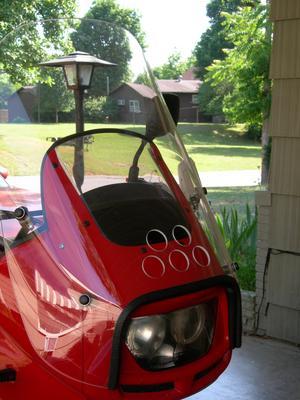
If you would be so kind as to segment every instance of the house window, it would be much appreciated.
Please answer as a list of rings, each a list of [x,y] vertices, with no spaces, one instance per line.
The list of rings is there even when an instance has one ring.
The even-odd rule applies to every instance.
[[[117,101],[117,105],[122,106],[126,105],[125,104],[125,99],[118,99]]]
[[[192,97],[192,103],[195,104],[199,104],[199,101],[198,94],[193,94]]]
[[[140,104],[138,100],[129,100],[129,111],[133,113],[140,113]]]

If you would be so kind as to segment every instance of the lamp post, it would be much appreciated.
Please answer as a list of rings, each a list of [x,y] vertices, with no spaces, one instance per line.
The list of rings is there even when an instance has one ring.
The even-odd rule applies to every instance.
[[[116,66],[116,64],[103,60],[97,58],[85,52],[77,51],[66,56],[63,56],[53,60],[43,62],[38,65],[49,67],[62,67],[64,74],[67,87],[74,92],[75,104],[75,111],[76,133],[80,134],[84,132],[83,94],[85,90],[90,87],[95,66],[96,67],[107,67]],[[73,173],[76,184],[80,192],[84,179],[84,170],[83,139],[78,138],[75,145]]]

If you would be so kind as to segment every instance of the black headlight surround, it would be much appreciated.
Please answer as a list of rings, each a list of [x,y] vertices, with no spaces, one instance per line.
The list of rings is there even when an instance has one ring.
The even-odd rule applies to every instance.
[[[232,349],[237,348],[241,346],[242,327],[241,296],[240,289],[238,283],[233,277],[226,275],[221,275],[204,280],[195,282],[179,286],[173,287],[158,291],[148,293],[142,296],[137,298],[128,304],[120,315],[116,323],[112,347],[112,351],[109,376],[108,387],[111,390],[115,390],[118,384],[120,369],[121,347],[130,322],[130,317],[133,312],[142,306],[155,302],[182,296],[198,292],[215,287],[222,287],[226,289],[228,302],[229,330],[230,343]]]
[[[137,363],[144,369],[150,371],[160,371],[184,365],[197,360],[207,354],[213,341],[218,305],[218,298],[213,298],[202,303],[202,302],[193,306],[181,308],[172,312],[161,314],[156,314],[152,316],[139,317],[131,319],[126,335],[126,343],[129,350],[134,357]],[[158,348],[155,350],[141,354],[131,347],[128,341],[132,343],[132,335],[134,338],[134,326],[136,322],[145,320],[145,324],[149,324],[148,320],[153,318],[155,328],[155,318],[159,317],[165,319],[165,335]],[[174,314],[183,313],[181,314],[189,313],[190,310],[198,310],[202,315],[202,326],[190,341],[181,340],[182,338],[176,337],[176,330],[172,331],[172,321],[175,322],[174,318]],[[179,330],[177,326],[178,333],[184,334],[181,323]],[[141,327],[144,325],[141,322]],[[189,327],[189,324],[184,327]]]

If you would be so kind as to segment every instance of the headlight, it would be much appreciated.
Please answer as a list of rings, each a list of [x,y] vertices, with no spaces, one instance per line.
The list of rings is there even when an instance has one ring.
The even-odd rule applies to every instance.
[[[155,315],[136,318],[132,319],[127,332],[126,341],[127,346],[140,365],[144,368],[152,370],[159,370],[177,366],[190,362],[206,354],[212,341],[214,328],[216,301],[210,301],[210,302],[175,311],[168,314]]]
[[[166,333],[166,321],[162,316],[158,316],[148,317],[136,318],[132,320],[128,333],[127,338],[127,344],[133,354],[139,357],[145,356],[149,356],[157,351],[161,346],[164,340]]]

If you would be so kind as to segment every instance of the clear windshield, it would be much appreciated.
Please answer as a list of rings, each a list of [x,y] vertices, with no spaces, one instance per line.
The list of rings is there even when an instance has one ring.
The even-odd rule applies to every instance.
[[[188,223],[182,212],[178,200],[167,183],[161,172],[161,165],[155,162],[155,147],[141,135],[137,135],[134,131],[123,131],[111,128],[103,128],[92,135],[86,134],[79,138],[73,137],[71,139],[58,142],[49,150],[44,161],[44,168],[42,172],[44,202],[46,211],[52,213],[53,202],[48,201],[46,206],[46,199],[52,195],[49,191],[48,183],[51,178],[51,174],[46,166],[50,163],[55,164],[57,174],[62,182],[71,182],[78,195],[86,204],[104,235],[112,242],[121,245],[129,246],[146,245],[150,237],[152,244],[165,236],[167,240],[171,240],[174,225],[183,226],[188,230]],[[184,230],[182,239],[187,236]],[[80,151],[80,157],[76,153]]]

